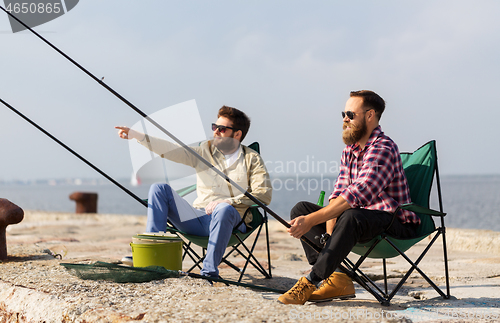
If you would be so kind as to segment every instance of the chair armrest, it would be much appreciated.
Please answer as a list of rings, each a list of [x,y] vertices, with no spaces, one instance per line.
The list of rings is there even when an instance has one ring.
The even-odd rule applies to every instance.
[[[253,204],[247,208],[241,220],[238,224],[237,227],[244,223],[248,213],[249,213],[254,209],[258,209],[262,207],[256,204]],[[263,222],[268,222],[267,213],[263,208],[264,214],[263,216],[262,213],[258,212],[259,213],[261,217]],[[253,228],[249,225],[253,223],[248,223],[250,224],[246,224],[247,228],[248,228],[252,229]]]
[[[252,204],[254,205],[249,206],[246,210],[243,216],[241,221],[238,225],[238,226],[245,221],[245,219],[248,213],[251,212],[252,209],[257,209],[260,207],[256,204]]]
[[[197,184],[193,184],[187,187],[181,188],[183,189],[176,190],[176,193],[180,195],[179,196],[183,197],[191,193],[196,190],[197,186]],[[148,199],[142,199],[143,201],[147,203],[148,201]]]
[[[424,207],[418,205],[413,203],[408,203],[406,204],[400,205],[400,209],[408,210],[417,213],[419,213],[434,216],[444,216],[447,214],[441,212]]]
[[[183,197],[196,190],[197,186],[197,184],[193,184],[189,186],[178,190],[176,192],[179,196]]]

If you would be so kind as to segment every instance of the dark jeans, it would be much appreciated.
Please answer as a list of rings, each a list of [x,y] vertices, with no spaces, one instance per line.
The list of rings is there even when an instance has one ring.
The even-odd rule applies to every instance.
[[[355,245],[359,242],[367,242],[385,231],[394,238],[411,238],[416,236],[415,229],[417,228],[411,224],[401,224],[396,217],[391,225],[393,215],[388,212],[356,208],[347,210],[338,218],[331,237],[323,247],[319,242],[319,237],[326,232],[326,224],[324,223],[314,226],[305,236],[320,247],[323,250],[319,253],[302,241],[303,247],[309,262],[313,266],[311,276],[315,280],[319,281],[329,277],[347,256]],[[299,202],[292,208],[290,216],[293,219],[299,216],[309,214],[323,208],[315,204],[308,202]]]

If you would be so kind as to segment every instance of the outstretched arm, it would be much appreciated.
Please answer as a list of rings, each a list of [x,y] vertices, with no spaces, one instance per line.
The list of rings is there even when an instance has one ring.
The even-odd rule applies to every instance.
[[[118,129],[118,136],[123,139],[134,139],[141,140],[143,139],[145,135],[144,134],[131,129],[129,127],[123,126],[115,126],[115,129]]]
[[[115,129],[118,129],[118,136],[123,139],[129,139],[127,140],[136,139],[140,145],[141,144],[161,157],[179,163],[194,167],[198,161],[198,159],[180,146],[167,140],[162,139],[149,136],[146,139],[146,134],[135,130],[125,126],[115,126]]]

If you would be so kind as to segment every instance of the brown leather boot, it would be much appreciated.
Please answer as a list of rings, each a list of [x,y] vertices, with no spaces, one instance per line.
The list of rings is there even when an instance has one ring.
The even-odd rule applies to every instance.
[[[299,281],[288,291],[284,294],[279,297],[278,301],[284,304],[298,304],[303,305],[308,300],[312,293],[316,290],[316,286],[308,281],[306,277],[301,277]]]
[[[314,302],[318,302],[329,301],[336,298],[342,299],[355,298],[355,291],[354,286],[352,281],[346,274],[342,273],[335,272],[326,279],[325,279],[319,288],[313,292],[308,301]]]

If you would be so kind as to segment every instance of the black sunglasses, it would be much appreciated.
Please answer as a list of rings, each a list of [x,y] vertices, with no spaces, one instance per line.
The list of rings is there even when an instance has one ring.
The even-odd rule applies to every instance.
[[[347,112],[342,111],[342,118],[345,118],[346,114],[347,116],[350,120],[353,120],[355,115],[355,113],[351,111],[345,111]],[[373,109],[369,109],[364,111],[365,113],[370,110],[371,110]]]
[[[220,133],[224,134],[225,133],[227,129],[230,129],[234,131],[238,130],[236,129],[235,128],[221,125],[218,125],[214,123],[212,123],[212,131],[216,131],[217,129]]]

